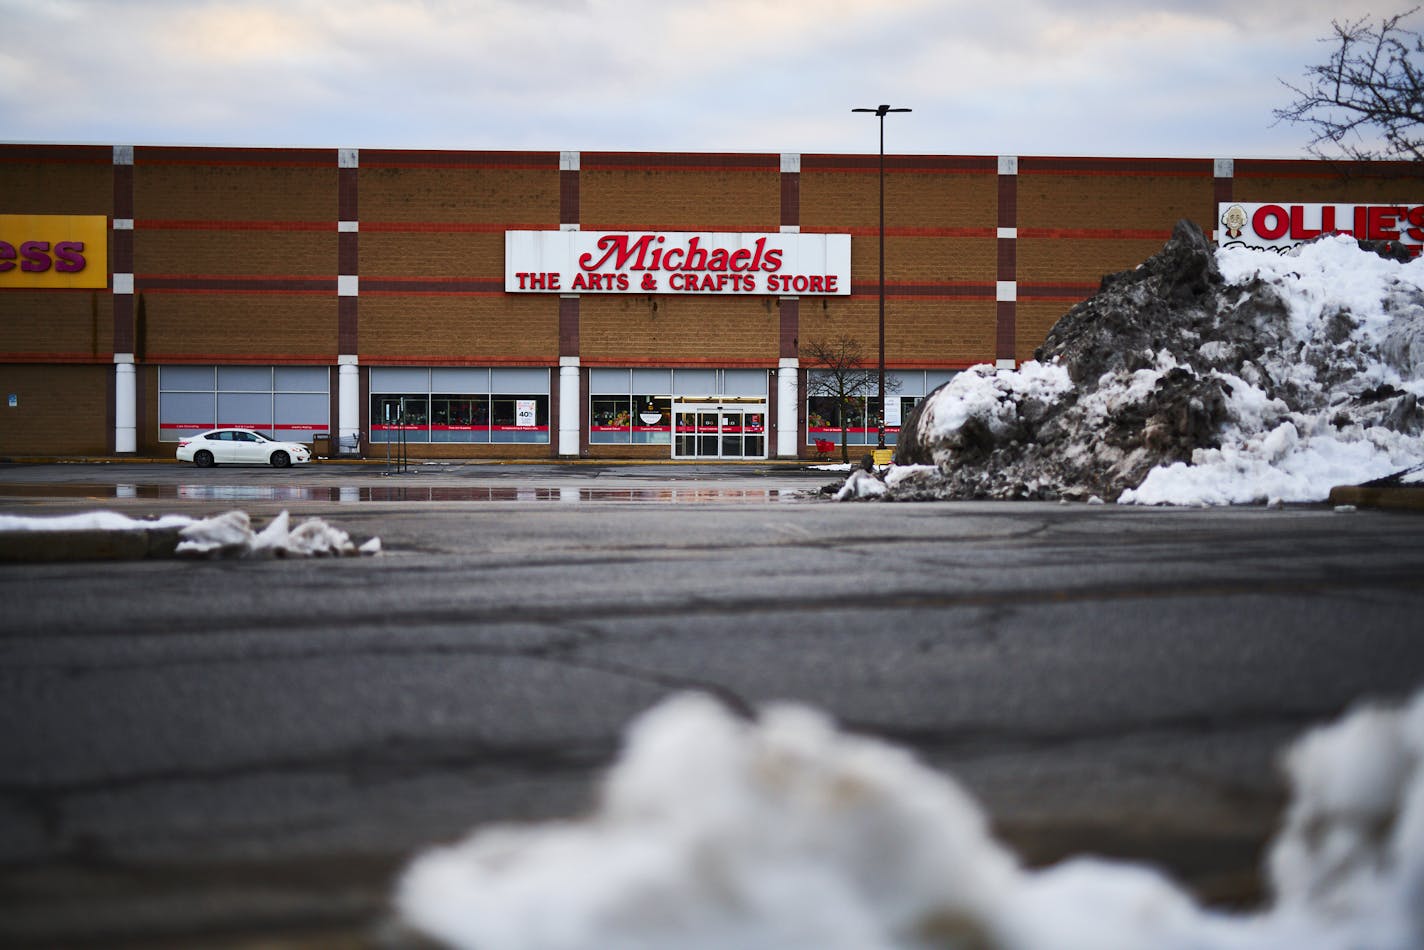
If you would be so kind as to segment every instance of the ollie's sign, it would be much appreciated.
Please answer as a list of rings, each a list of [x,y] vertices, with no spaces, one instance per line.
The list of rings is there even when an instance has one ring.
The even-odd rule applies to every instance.
[[[505,290],[516,293],[735,294],[818,295],[848,295],[850,291],[850,235],[841,234],[681,232],[507,231]]]
[[[1396,242],[1418,257],[1424,244],[1424,205],[1282,204],[1220,203],[1218,213],[1218,243],[1222,246],[1241,246],[1259,249],[1283,251],[1325,234],[1339,233],[1362,240]]]

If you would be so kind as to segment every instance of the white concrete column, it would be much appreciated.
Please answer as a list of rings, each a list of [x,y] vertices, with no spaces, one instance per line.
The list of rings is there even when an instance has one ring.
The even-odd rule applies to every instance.
[[[337,454],[353,452],[361,439],[360,416],[359,361],[356,355],[338,355],[338,387]]]
[[[786,458],[795,458],[798,453],[798,442],[800,437],[799,420],[800,397],[799,392],[799,360],[795,358],[781,358],[779,362],[777,377],[777,435],[776,456]]]
[[[133,353],[116,353],[113,357],[116,369],[115,386],[115,453],[133,453],[137,452],[136,387],[136,376]]]
[[[579,357],[560,357],[559,374],[558,455],[576,457],[580,454],[581,414],[580,388],[579,384],[580,362]]]

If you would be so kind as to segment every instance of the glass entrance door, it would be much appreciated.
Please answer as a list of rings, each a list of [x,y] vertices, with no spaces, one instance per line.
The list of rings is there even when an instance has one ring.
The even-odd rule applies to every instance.
[[[731,405],[725,404],[679,404],[675,410],[675,434],[673,452],[675,458],[732,459],[766,458],[765,403]]]

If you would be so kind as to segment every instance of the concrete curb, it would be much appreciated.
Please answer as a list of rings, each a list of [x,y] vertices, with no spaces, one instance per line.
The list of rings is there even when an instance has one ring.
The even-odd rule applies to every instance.
[[[1366,486],[1338,486],[1332,489],[1329,496],[1329,502],[1334,505],[1345,505],[1396,510],[1424,511],[1424,486]]]
[[[173,558],[179,541],[180,527],[166,528],[138,528],[126,530],[56,530],[0,532],[0,562],[19,562],[32,563],[98,560],[138,560],[152,558]]]

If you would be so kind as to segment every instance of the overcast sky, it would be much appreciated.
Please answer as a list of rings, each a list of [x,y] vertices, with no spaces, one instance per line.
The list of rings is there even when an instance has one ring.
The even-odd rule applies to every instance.
[[[0,141],[49,142],[660,151],[875,152],[878,120],[849,109],[886,103],[915,110],[886,119],[887,153],[1233,157],[1299,157],[1308,139],[1305,127],[1272,124],[1271,112],[1292,98],[1281,84],[1328,57],[1331,20],[1402,12],[1412,0],[1384,7],[1357,0],[794,0],[10,0],[0,0]]]

